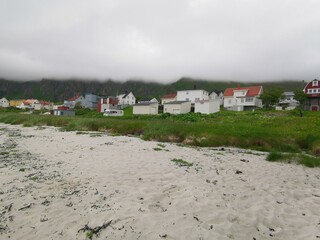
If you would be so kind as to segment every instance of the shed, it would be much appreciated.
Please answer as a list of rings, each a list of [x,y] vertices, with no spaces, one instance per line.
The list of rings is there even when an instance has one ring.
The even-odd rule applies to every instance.
[[[195,102],[195,112],[198,112],[204,114],[208,114],[215,113],[220,111],[220,100],[218,99],[214,100],[210,100],[198,101]]]
[[[158,114],[158,102],[141,102],[143,103],[138,103],[134,105],[133,106],[133,114],[142,114],[146,115],[151,114]]]
[[[174,101],[170,102],[164,103],[164,109],[163,111],[164,113],[177,114],[187,113],[191,111],[191,102],[189,101]]]

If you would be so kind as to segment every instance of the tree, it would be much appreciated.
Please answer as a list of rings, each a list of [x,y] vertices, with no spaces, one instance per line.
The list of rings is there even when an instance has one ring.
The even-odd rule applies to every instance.
[[[302,90],[297,89],[297,90],[294,91],[294,99],[298,101],[300,106],[300,108],[304,108],[303,107],[307,99],[307,94]]]
[[[82,102],[77,102],[74,107],[74,109],[82,109],[83,107],[81,103]]]
[[[271,107],[276,106],[279,102],[280,100],[285,98],[284,93],[284,91],[280,88],[274,88],[267,90],[260,96],[260,100],[261,99],[263,104],[266,109],[270,109]]]

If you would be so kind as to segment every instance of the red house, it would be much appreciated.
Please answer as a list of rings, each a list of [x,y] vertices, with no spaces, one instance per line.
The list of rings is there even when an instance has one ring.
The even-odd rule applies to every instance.
[[[320,109],[320,81],[316,79],[314,79],[314,80],[308,83],[305,87],[303,91],[307,94],[308,98],[306,104],[306,109],[308,110],[315,111],[319,111]]]

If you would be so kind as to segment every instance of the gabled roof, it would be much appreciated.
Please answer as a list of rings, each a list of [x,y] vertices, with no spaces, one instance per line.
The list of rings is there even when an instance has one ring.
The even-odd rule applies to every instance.
[[[74,101],[81,97],[81,95],[77,95],[73,97],[69,99],[67,100],[69,101]]]
[[[258,96],[262,88],[262,86],[251,86],[249,87],[243,87],[231,88],[227,88],[224,93],[224,97],[230,97],[234,95],[234,91],[241,90],[247,90],[246,97],[251,97]]]
[[[167,94],[161,97],[161,99],[171,99],[176,97],[177,95],[177,93],[171,93]]]

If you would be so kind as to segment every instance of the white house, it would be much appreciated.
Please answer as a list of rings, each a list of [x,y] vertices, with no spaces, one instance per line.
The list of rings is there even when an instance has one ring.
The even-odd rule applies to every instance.
[[[64,106],[66,106],[70,108],[74,108],[77,103],[79,103],[82,105],[80,106],[85,106],[85,98],[81,95],[77,95],[69,99],[64,101]]]
[[[161,103],[163,106],[163,104],[168,102],[177,101],[177,93],[170,93],[168,94],[167,94],[161,97]]]
[[[119,105],[125,106],[128,105],[134,105],[136,102],[136,98],[132,92],[127,93],[123,94],[117,96],[117,97],[119,101]]]
[[[214,91],[210,93],[209,98],[209,99],[214,100],[219,100],[220,102],[221,107],[223,104],[223,92],[221,91]]]
[[[209,94],[207,91],[203,90],[184,90],[182,91],[177,91],[177,101],[190,101],[191,103],[195,103],[195,101],[209,100]]]
[[[138,103],[134,105],[133,106],[133,114],[139,115],[137,114],[143,114],[147,115],[152,114],[150,115],[158,114],[158,102],[141,102],[143,103]]]
[[[224,107],[228,110],[233,110],[237,111],[250,110],[258,108],[262,108],[262,100],[258,97],[263,93],[263,89],[262,86],[259,86],[241,87],[240,86],[236,88],[227,88],[224,93]]]
[[[210,100],[196,101],[195,104],[195,108],[194,112],[198,112],[204,114],[208,114],[215,113],[220,111],[220,100],[218,99],[214,100]]]
[[[5,107],[9,107],[9,100],[8,100],[4,97],[0,99],[0,107],[7,108]]]
[[[189,101],[174,101],[172,102],[168,102],[163,104],[163,113],[178,114],[187,113],[191,111],[191,102]]]
[[[298,101],[294,99],[294,92],[284,92],[284,94],[285,98],[280,100],[279,102],[279,106],[282,108],[280,109],[284,108],[288,110],[291,110],[296,108],[299,104],[299,102]]]

